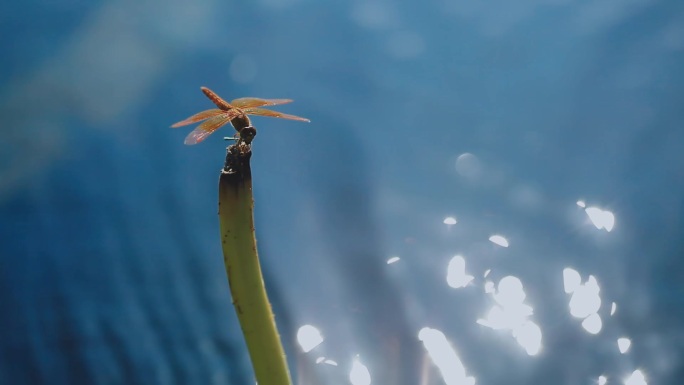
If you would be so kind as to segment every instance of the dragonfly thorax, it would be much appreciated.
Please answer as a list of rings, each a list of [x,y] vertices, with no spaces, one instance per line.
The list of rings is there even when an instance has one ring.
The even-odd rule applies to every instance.
[[[231,123],[237,132],[241,132],[244,128],[250,127],[251,125],[250,119],[245,114],[241,114],[231,120]]]

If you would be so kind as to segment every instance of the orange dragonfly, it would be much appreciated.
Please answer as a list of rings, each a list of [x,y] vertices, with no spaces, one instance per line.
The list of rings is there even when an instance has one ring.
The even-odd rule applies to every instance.
[[[191,132],[183,142],[187,145],[193,145],[201,142],[219,128],[230,122],[237,132],[235,139],[249,144],[256,133],[256,130],[251,125],[248,115],[253,115],[273,117],[308,122],[309,119],[265,109],[259,107],[285,104],[294,101],[290,99],[264,99],[252,97],[246,97],[235,99],[228,103],[211,90],[205,87],[201,87],[202,92],[219,108],[202,111],[182,121],[175,123],[170,127],[175,128],[192,124],[205,120]]]

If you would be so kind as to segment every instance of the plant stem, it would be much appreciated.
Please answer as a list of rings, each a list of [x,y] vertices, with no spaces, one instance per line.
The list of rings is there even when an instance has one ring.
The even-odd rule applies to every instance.
[[[243,332],[257,380],[259,385],[292,385],[284,353],[265,288],[259,262],[254,230],[252,183],[250,163],[251,153],[250,146],[240,142],[228,148],[225,165],[219,178],[219,212],[221,239],[225,265],[234,306]]]

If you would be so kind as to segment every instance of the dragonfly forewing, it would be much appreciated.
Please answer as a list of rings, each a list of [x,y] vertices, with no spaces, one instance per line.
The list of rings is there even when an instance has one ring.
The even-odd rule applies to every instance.
[[[235,99],[231,101],[232,105],[239,108],[252,108],[257,107],[279,105],[294,102],[290,99],[265,99],[253,97],[244,97],[242,98]]]
[[[225,113],[225,111],[220,109],[213,109],[209,110],[203,111],[192,116],[182,121],[176,123],[171,126],[173,128],[182,127],[191,124]]]
[[[228,123],[237,115],[230,113],[230,110],[228,114],[224,112],[224,114],[210,118],[195,128],[186,138],[184,143],[188,145],[193,145],[199,143],[205,139],[219,128]]]
[[[306,122],[310,122],[310,120],[305,118],[300,117],[293,115],[286,114],[275,111],[259,108],[248,108],[243,111],[247,114],[261,116],[273,117],[286,119]]]

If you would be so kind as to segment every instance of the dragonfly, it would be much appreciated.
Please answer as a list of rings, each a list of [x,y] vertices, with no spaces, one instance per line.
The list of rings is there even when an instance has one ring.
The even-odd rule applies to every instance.
[[[228,103],[207,87],[201,87],[202,92],[219,108],[200,112],[170,126],[175,128],[201,122],[185,139],[184,143],[189,146],[202,142],[210,135],[221,127],[230,122],[237,132],[234,137],[230,138],[247,144],[251,143],[256,131],[252,125],[248,115],[265,116],[307,122],[311,121],[308,119],[271,110],[260,107],[292,103],[292,99],[265,99],[253,97],[246,97],[235,99]]]

